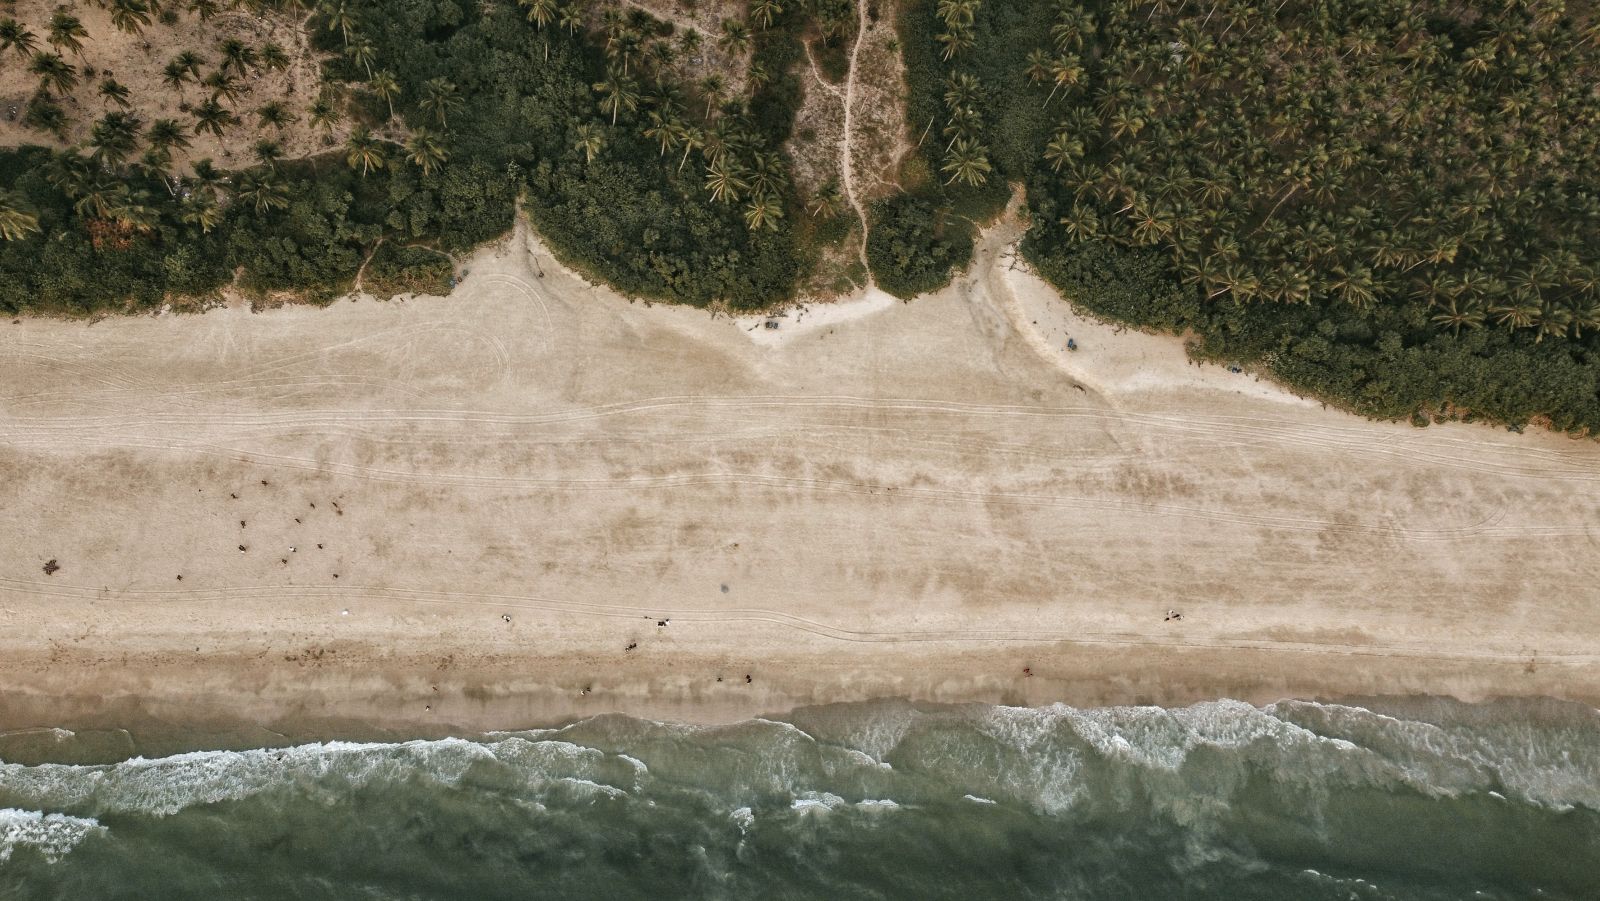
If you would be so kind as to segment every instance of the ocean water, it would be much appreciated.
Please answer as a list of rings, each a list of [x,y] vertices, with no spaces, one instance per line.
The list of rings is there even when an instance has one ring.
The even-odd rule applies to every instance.
[[[1430,698],[1335,704],[1210,702],[1179,709],[943,706],[888,702],[807,708],[778,719],[704,728],[605,715],[560,728],[392,743],[333,742],[272,749],[205,751],[104,763],[0,762],[0,898],[695,899],[1443,899],[1600,898],[1600,711],[1558,702],[1459,704]],[[72,734],[58,731],[37,737],[65,760],[84,756]]]

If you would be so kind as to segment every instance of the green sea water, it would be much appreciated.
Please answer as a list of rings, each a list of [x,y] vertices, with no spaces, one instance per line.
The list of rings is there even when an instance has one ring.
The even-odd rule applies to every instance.
[[[208,751],[95,763],[0,763],[0,898],[519,899],[581,898],[812,899],[1600,899],[1600,711],[1551,701],[1468,705],[1427,698],[1350,703],[1283,702],[1262,707],[1224,700],[1184,708],[928,706],[891,701],[801,709],[776,719],[704,728],[605,715],[560,728],[392,743],[324,743],[271,749]],[[71,733],[55,732],[56,760],[82,759]]]

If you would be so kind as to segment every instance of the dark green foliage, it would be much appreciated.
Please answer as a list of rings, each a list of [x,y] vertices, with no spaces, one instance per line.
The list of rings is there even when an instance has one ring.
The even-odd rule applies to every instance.
[[[900,195],[879,203],[871,212],[873,222],[868,241],[868,260],[879,286],[889,293],[907,299],[948,285],[952,273],[971,260],[973,232],[969,223],[936,206],[937,196]]]
[[[1036,225],[1024,249],[1040,271],[1077,301],[1104,315],[1145,326],[1194,332],[1199,354],[1257,366],[1299,390],[1381,418],[1470,415],[1516,426],[1540,415],[1562,430],[1600,429],[1600,180],[1592,161],[1600,154],[1600,97],[1589,88],[1600,69],[1600,46],[1572,20],[1519,3],[1475,10],[1445,3],[1368,0],[1347,3],[1087,4],[1053,3],[1058,26],[1036,37],[1031,95],[1042,102],[1053,85],[1037,62],[1067,52],[1082,60],[1087,82],[1053,104],[1059,123],[1049,145],[1039,144],[1029,194]],[[989,5],[1047,6],[994,0]]]
[[[703,185],[709,149],[668,153],[642,133],[653,99],[611,117],[600,112],[592,85],[605,79],[609,62],[600,36],[532,26],[511,0],[471,5],[443,0],[342,4],[357,15],[351,39],[399,81],[393,112],[410,128],[439,132],[445,155],[426,176],[399,146],[383,145],[386,165],[365,172],[347,165],[342,152],[321,159],[229,174],[213,188],[194,187],[192,200],[157,176],[117,172],[104,175],[131,188],[116,197],[154,210],[154,227],[129,231],[118,217],[75,212],[73,200],[43,179],[48,152],[0,153],[0,188],[13,188],[40,213],[41,234],[0,246],[0,308],[80,311],[156,304],[165,294],[215,291],[238,270],[242,287],[259,291],[292,291],[322,301],[344,292],[372,247],[420,243],[460,252],[506,232],[520,191],[533,222],[556,252],[628,293],[699,305],[762,306],[791,295],[805,257],[790,228],[750,229],[743,202],[713,202]],[[804,16],[791,10],[754,35],[755,60],[772,76],[761,89],[697,125],[723,135],[729,159],[743,172],[789,137],[801,93],[795,68]],[[317,44],[331,52],[330,72],[359,86],[368,78],[363,60],[344,53],[346,36],[317,13],[311,24]],[[365,89],[353,91],[355,121],[375,127],[388,117],[388,103]],[[787,218],[803,214],[787,178],[766,185],[768,204]],[[601,129],[603,148],[591,164],[573,143],[582,126]],[[455,87],[448,107],[418,104],[441,79]],[[214,195],[221,215],[204,232],[192,212]],[[655,77],[636,60],[633,76],[647,89]],[[664,84],[652,97],[684,94],[680,87]]]
[[[398,245],[392,242],[385,242],[374,251],[363,275],[363,288],[378,297],[390,296],[402,293],[443,295],[448,293],[453,285],[453,265],[449,257],[435,250],[422,247]]]

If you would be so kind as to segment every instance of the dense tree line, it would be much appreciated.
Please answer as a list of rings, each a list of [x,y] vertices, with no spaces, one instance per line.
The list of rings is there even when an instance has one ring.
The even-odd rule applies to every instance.
[[[582,2],[543,0],[464,5],[447,0],[329,0],[311,11],[316,45],[330,55],[321,96],[309,107],[313,124],[326,128],[349,119],[352,133],[342,147],[316,160],[287,161],[269,132],[291,114],[278,103],[250,112],[237,106],[239,81],[279,54],[231,41],[213,54],[180,50],[168,68],[172,90],[191,92],[190,122],[146,121],[120,107],[96,123],[87,145],[56,153],[31,149],[0,155],[0,272],[10,276],[0,290],[4,309],[82,310],[155,303],[169,293],[204,293],[238,275],[244,287],[332,297],[348,289],[363,259],[384,241],[458,250],[505,232],[519,191],[543,236],[567,259],[631,294],[697,304],[763,305],[791,294],[807,255],[785,222],[806,212],[791,184],[782,151],[801,97],[794,66],[800,29],[833,7],[826,3],[752,0],[748,23],[728,21],[717,41],[751,60],[744,90],[733,96],[719,71],[692,82],[671,76],[680,54],[693,58],[702,38],[638,11],[605,10],[590,30]],[[204,160],[182,176],[169,163],[191,133],[229,134],[253,123],[264,133],[252,148],[259,165],[226,173]],[[437,283],[437,261],[420,269],[400,280]],[[41,95],[50,100],[50,77],[41,74]]]
[[[1480,416],[1515,425],[1541,415],[1562,430],[1600,429],[1600,179],[1592,163],[1600,154],[1600,34],[1592,8],[1518,0],[1488,7],[1402,0],[1133,2],[942,0],[909,10],[903,33],[920,33],[921,48],[907,47],[915,128],[949,130],[939,158],[922,153],[949,181],[1025,179],[1035,223],[1024,248],[1039,270],[1079,302],[1116,319],[1196,334],[1200,354],[1261,366],[1300,390],[1382,417]],[[944,268],[931,247],[920,268]],[[961,130],[974,109],[978,131]],[[1007,101],[1025,96],[1033,114]]]

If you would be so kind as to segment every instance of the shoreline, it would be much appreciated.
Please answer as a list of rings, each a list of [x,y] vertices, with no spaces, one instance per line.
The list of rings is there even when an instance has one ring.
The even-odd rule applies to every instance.
[[[213,730],[218,736],[411,737],[552,725],[607,711],[678,722],[724,722],[824,703],[875,699],[1075,706],[1385,695],[1540,696],[1600,705],[1600,630],[1582,587],[1600,532],[1600,449],[1551,433],[1512,435],[1465,423],[1420,429],[1331,411],[1262,382],[1189,361],[1180,341],[1082,319],[1038,278],[1002,259],[1014,235],[985,231],[973,269],[949,288],[908,304],[874,299],[782,317],[779,329],[681,307],[634,304],[563,269],[520,224],[513,238],[479,252],[452,297],[127,319],[110,328],[35,319],[0,331],[0,508],[0,532],[0,680],[0,732],[37,727]]]

